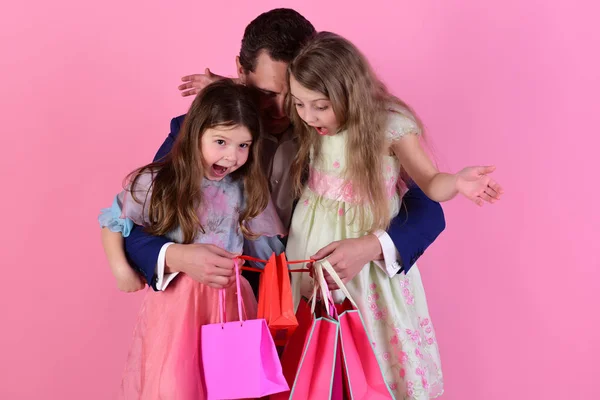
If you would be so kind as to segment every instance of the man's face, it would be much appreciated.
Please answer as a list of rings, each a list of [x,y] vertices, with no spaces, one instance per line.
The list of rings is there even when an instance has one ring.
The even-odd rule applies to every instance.
[[[287,118],[284,107],[284,102],[288,89],[286,78],[288,63],[273,60],[265,51],[258,55],[255,71],[246,73],[237,60],[239,77],[245,84],[253,86],[257,88],[262,92],[261,101],[261,112],[263,119],[263,125],[266,132],[275,135],[282,134],[290,125],[290,120]]]

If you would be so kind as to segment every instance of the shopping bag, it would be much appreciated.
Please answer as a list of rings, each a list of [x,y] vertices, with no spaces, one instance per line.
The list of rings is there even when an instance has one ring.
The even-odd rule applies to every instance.
[[[288,263],[284,252],[277,257],[274,253],[266,263],[265,267],[261,274],[259,286],[258,309],[258,318],[263,318],[266,322],[277,346],[284,346],[295,330],[298,326],[298,322],[294,313],[294,309]]]
[[[313,324],[313,317],[310,306],[306,298],[301,298],[296,314],[298,322],[298,326],[291,336],[284,348],[281,358],[282,369],[285,378],[289,386],[293,386],[294,381],[303,352]],[[287,396],[278,396],[277,399],[284,399],[290,396],[288,392]],[[277,400],[273,395],[270,400]]]
[[[299,322],[299,326],[291,337],[282,356],[282,364],[285,376],[292,388],[289,394],[283,392],[270,398],[277,400],[288,398],[294,400],[343,400],[342,358],[339,352],[339,323],[335,320],[333,302],[326,297],[317,298],[317,290],[322,289],[324,294],[326,290],[316,283],[310,300],[301,299],[296,315]]]
[[[226,322],[225,310],[225,290],[219,290],[219,310],[221,317],[221,323],[202,326],[201,336],[202,360],[208,399],[230,399],[257,398],[290,390],[284,377],[274,342],[264,319],[244,320],[240,284],[240,272],[239,263],[236,258],[235,267],[239,321]]]
[[[345,384],[345,388],[349,398],[355,400],[379,400],[395,398],[384,377],[376,356],[364,322],[356,304],[346,287],[329,262],[325,259],[315,265],[315,269],[319,275],[324,269],[332,278],[346,297],[346,301],[335,310],[341,311],[337,318],[340,328],[341,356],[343,360]]]

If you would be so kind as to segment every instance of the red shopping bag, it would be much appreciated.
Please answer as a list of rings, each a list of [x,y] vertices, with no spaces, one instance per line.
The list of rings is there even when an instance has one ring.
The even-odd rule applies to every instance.
[[[266,264],[263,270],[256,270],[252,268],[242,268],[244,269],[260,272],[257,318],[265,320],[277,346],[284,346],[298,326],[298,321],[294,309],[288,263],[303,263],[308,261],[306,260],[288,262],[284,252],[278,256],[273,253],[268,260],[262,260],[247,256],[239,257],[245,260],[257,262]],[[303,269],[299,269],[292,272],[303,272],[309,270]]]
[[[298,326],[298,322],[294,313],[294,307],[288,265],[285,252],[277,256],[273,254],[266,264],[260,278],[258,304],[258,318],[264,318],[269,328],[277,346],[283,346]]]

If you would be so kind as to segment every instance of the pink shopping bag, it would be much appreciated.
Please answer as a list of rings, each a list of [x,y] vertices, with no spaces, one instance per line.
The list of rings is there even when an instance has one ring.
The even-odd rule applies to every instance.
[[[225,296],[225,291],[221,289],[219,299],[219,308],[221,315],[221,323],[202,326],[202,360],[208,399],[230,399],[257,398],[289,390],[289,387],[284,377],[273,339],[264,319],[248,320],[243,320],[243,315],[240,282],[239,264],[237,258],[235,264],[239,321],[225,322],[224,308]]]
[[[323,260],[320,265],[335,281],[346,296],[346,300],[343,305],[336,309],[342,313],[337,317],[340,325],[340,334],[341,354],[344,366],[345,387],[348,397],[353,400],[382,400],[395,398],[384,378],[365,325],[361,315],[351,295],[331,265],[327,260]]]
[[[339,324],[334,320],[326,318],[317,318],[313,321],[296,374],[293,386],[288,399],[299,400],[328,400],[336,398],[342,399],[338,395],[342,388],[341,381],[335,382],[336,363],[338,347]],[[340,368],[337,373],[342,373]]]
[[[335,318],[335,308],[331,299],[327,294],[326,286],[315,283],[311,300],[311,325],[304,342],[302,354],[296,368],[295,376],[289,399],[294,400],[343,400],[343,373],[342,360],[339,347],[339,324]],[[306,310],[301,307],[308,307],[308,303],[300,304],[299,311],[305,315],[297,315],[300,325],[306,320]],[[320,302],[316,297],[319,287],[322,295]],[[303,327],[299,326],[296,332],[303,332]],[[291,350],[287,353],[292,355],[296,352]],[[288,344],[293,344],[294,335]],[[301,338],[297,338],[298,344],[302,342]],[[290,362],[291,367],[296,362]],[[321,307],[317,308],[318,303]]]

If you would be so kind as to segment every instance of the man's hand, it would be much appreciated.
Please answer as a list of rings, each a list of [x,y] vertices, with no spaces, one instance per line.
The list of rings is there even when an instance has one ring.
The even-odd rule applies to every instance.
[[[187,76],[182,77],[181,79],[184,83],[178,86],[179,91],[180,90],[183,97],[189,96],[193,96],[197,95],[200,91],[210,84],[226,77],[218,75],[212,73],[209,68],[206,68],[204,74],[195,74]],[[235,79],[233,80],[237,82],[239,80]]]
[[[235,282],[234,260],[237,255],[231,253],[214,245],[204,244],[173,244],[167,248],[165,272],[169,273],[176,272],[181,272],[186,274],[196,281],[216,289],[220,289],[228,287]]]
[[[368,263],[375,260],[383,259],[382,249],[378,238],[373,233],[360,238],[340,240],[332,243],[318,251],[311,259],[319,260],[327,257],[332,266],[344,283],[346,283],[353,279],[362,269]],[[327,282],[330,290],[336,290],[338,287],[330,276],[324,271]]]

